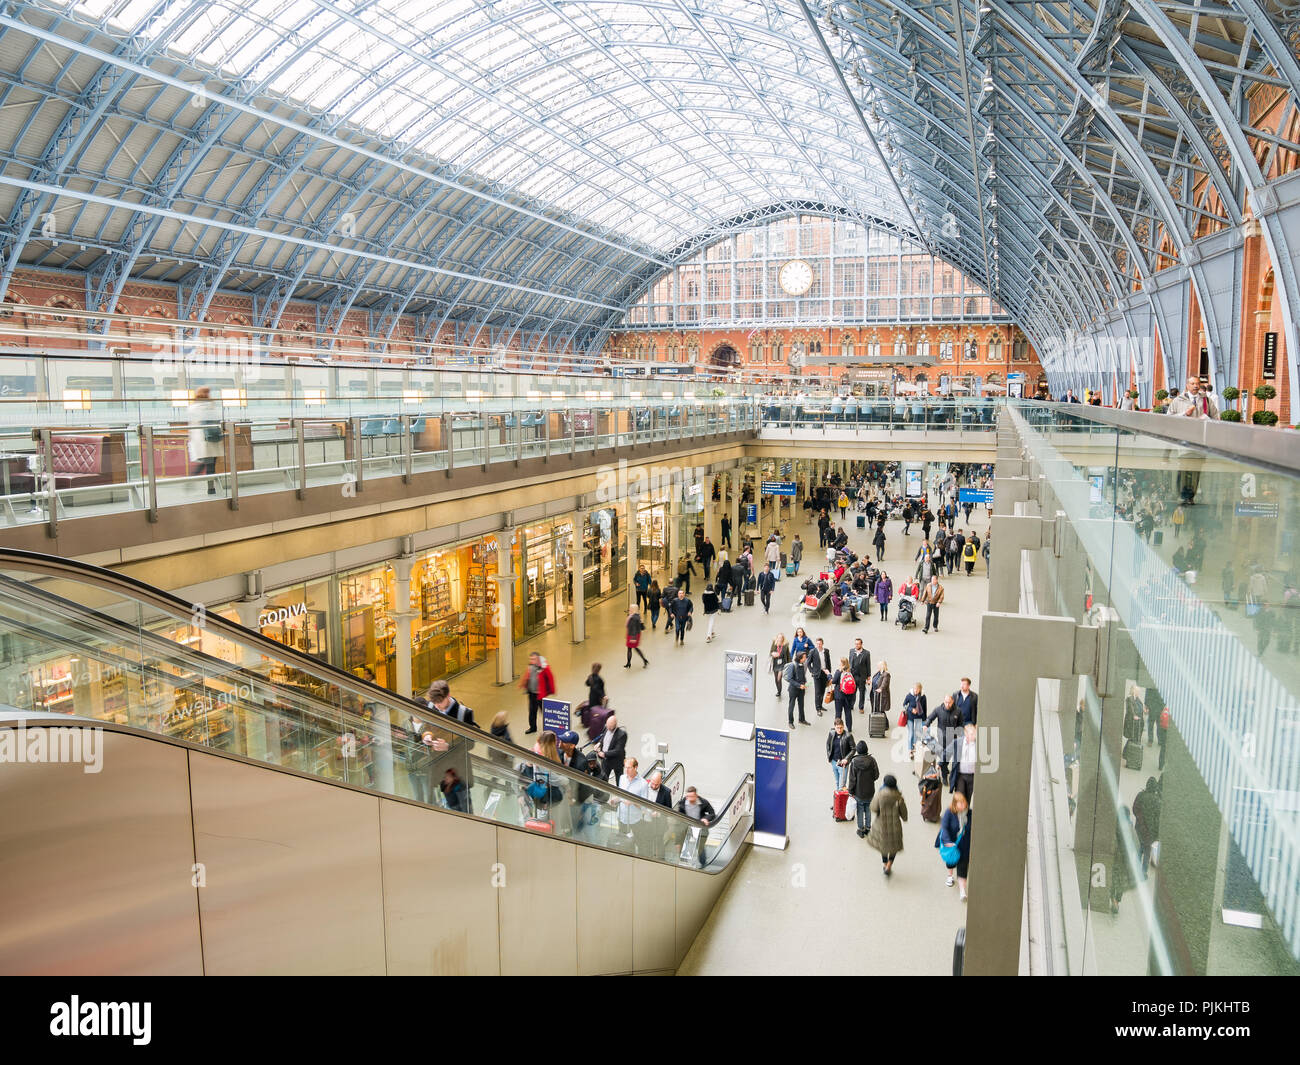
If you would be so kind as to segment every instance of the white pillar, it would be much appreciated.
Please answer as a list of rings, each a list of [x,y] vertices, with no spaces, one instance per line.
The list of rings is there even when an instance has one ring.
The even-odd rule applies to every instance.
[[[727,486],[730,492],[730,496],[726,502],[731,530],[731,540],[730,557],[734,559],[737,553],[735,549],[738,542],[739,532],[739,512],[740,486],[742,475],[742,468],[738,465],[727,471]]]
[[[235,607],[240,623],[243,627],[254,632],[261,632],[257,620],[268,602],[265,595],[252,598],[244,599],[236,602]],[[256,668],[262,655],[250,644],[246,643],[241,646],[240,660],[239,665],[245,668]]]
[[[584,568],[582,557],[586,516],[585,512],[579,510],[571,513],[570,517],[572,528],[571,564],[574,568],[573,590],[572,631],[572,643],[581,643],[585,641],[585,591]]]
[[[497,533],[497,573],[490,578],[496,586],[496,623],[498,639],[496,685],[511,685],[515,679],[513,622],[514,618],[514,587],[518,577],[513,572],[513,556],[512,549],[517,531],[507,528]]]
[[[637,501],[631,498],[627,498],[627,506],[628,518],[626,522],[627,534],[627,563],[626,567],[627,577],[628,606],[633,606],[636,601],[636,592],[634,582],[634,578],[638,569],[639,559],[639,524],[637,520]]]
[[[762,471],[762,466],[760,462],[754,468],[754,499],[756,506],[756,529],[754,537],[757,551],[761,554],[760,546],[763,542],[762,526],[763,520]]]
[[[416,616],[410,608],[410,581],[414,558],[410,556],[401,556],[393,560],[395,577],[394,598],[394,619],[396,623],[395,646],[395,656],[396,674],[394,690],[399,696],[408,697],[413,694],[412,659],[412,620]]]

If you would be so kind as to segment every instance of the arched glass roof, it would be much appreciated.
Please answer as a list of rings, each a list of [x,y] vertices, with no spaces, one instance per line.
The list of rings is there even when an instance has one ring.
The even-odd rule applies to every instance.
[[[1252,215],[1263,228],[1294,347],[1293,307],[1300,311],[1300,240],[1285,221],[1300,157],[1300,20],[1289,0],[727,0],[14,0],[0,10],[0,298],[19,268],[40,267],[85,277],[88,307],[110,311],[130,280],[178,284],[182,318],[203,317],[218,290],[252,293],[255,326],[276,327],[290,300],[313,300],[326,333],[362,307],[382,325],[412,313],[430,335],[446,322],[474,323],[504,343],[523,330],[594,347],[656,276],[734,227],[812,207],[906,236],[989,292],[1036,342],[1091,327],[1141,299],[1172,337],[1180,314],[1147,297],[1176,273],[1209,309],[1225,290],[1194,244],[1231,233]]]

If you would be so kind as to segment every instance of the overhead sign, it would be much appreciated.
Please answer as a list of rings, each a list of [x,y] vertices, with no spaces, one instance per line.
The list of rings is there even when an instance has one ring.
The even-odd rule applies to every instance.
[[[988,506],[993,504],[993,493],[992,489],[959,488],[958,501],[962,503],[968,502]]]
[[[1258,501],[1256,502],[1236,502],[1235,507],[1235,515],[1241,517],[1265,517],[1276,518],[1279,514],[1279,505],[1275,502],[1268,502]]]
[[[796,487],[793,482],[775,481],[763,481],[761,487],[762,494],[776,496],[788,496],[793,497],[796,493]]]
[[[923,495],[922,474],[922,470],[918,468],[909,468],[905,470],[905,494],[907,498],[919,498]]]
[[[752,524],[757,524],[758,516],[758,512],[757,503],[746,504],[746,513],[745,522]]]
[[[781,463],[780,473],[783,478],[788,477],[793,473],[793,466],[792,462],[787,460]]]

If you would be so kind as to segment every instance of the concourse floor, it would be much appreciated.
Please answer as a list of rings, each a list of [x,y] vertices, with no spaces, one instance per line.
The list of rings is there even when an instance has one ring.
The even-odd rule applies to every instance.
[[[833,782],[824,747],[834,714],[816,715],[810,690],[805,711],[812,725],[797,727],[791,739],[790,846],[783,852],[752,847],[679,970],[683,974],[950,974],[953,940],[966,915],[956,887],[948,888],[934,842],[938,826],[921,821],[916,784],[902,731],[893,727],[887,739],[868,739],[865,715],[854,714],[854,737],[866,740],[883,774],[895,774],[908,806],[904,848],[887,880],[877,852],[856,836],[854,822],[835,823],[830,810]],[[692,583],[696,622],[681,648],[662,630],[644,633],[642,645],[650,664],[624,669],[623,622],[627,604],[621,595],[588,610],[586,643],[573,645],[569,620],[516,649],[516,665],[522,667],[530,650],[538,650],[551,662],[560,695],[576,704],[586,696],[583,682],[593,661],[601,661],[612,706],[630,735],[629,750],[646,766],[658,757],[657,743],[669,743],[667,763],[683,762],[688,782],[720,807],[744,772],[753,770],[753,744],[720,737],[724,650],[756,650],[764,660],[775,632],[793,635],[792,615],[800,578],[780,580],[767,617],[758,603],[718,617],[715,641],[706,645],[699,579]],[[972,576],[940,577],[946,589],[939,633],[922,634],[920,624],[904,633],[896,624],[868,615],[855,624],[829,615],[799,620],[814,640],[821,635],[836,662],[861,635],[876,669],[883,656],[892,675],[892,727],[909,686],[919,679],[934,709],[966,674],[978,691],[979,623],[988,599],[983,559]],[[527,700],[519,690],[495,686],[491,662],[452,680],[453,693],[472,708],[485,726],[498,709],[509,709],[515,742],[527,745]],[[921,542],[919,525],[905,538],[901,522],[888,522],[884,569],[897,584],[914,569],[913,555]],[[770,672],[760,676],[756,717],[760,726],[785,726],[786,698],[777,699]],[[807,545],[802,573],[818,558],[816,526],[782,526],[784,544],[798,531]],[[866,557],[870,530],[857,530],[850,514],[850,548]],[[983,538],[988,523],[977,512],[975,528]]]

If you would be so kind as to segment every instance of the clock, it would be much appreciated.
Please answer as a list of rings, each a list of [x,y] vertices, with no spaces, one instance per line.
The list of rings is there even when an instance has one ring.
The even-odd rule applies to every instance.
[[[786,294],[797,297],[802,296],[808,292],[812,285],[814,277],[812,266],[804,260],[793,260],[784,264],[779,271],[778,280],[782,289]]]

